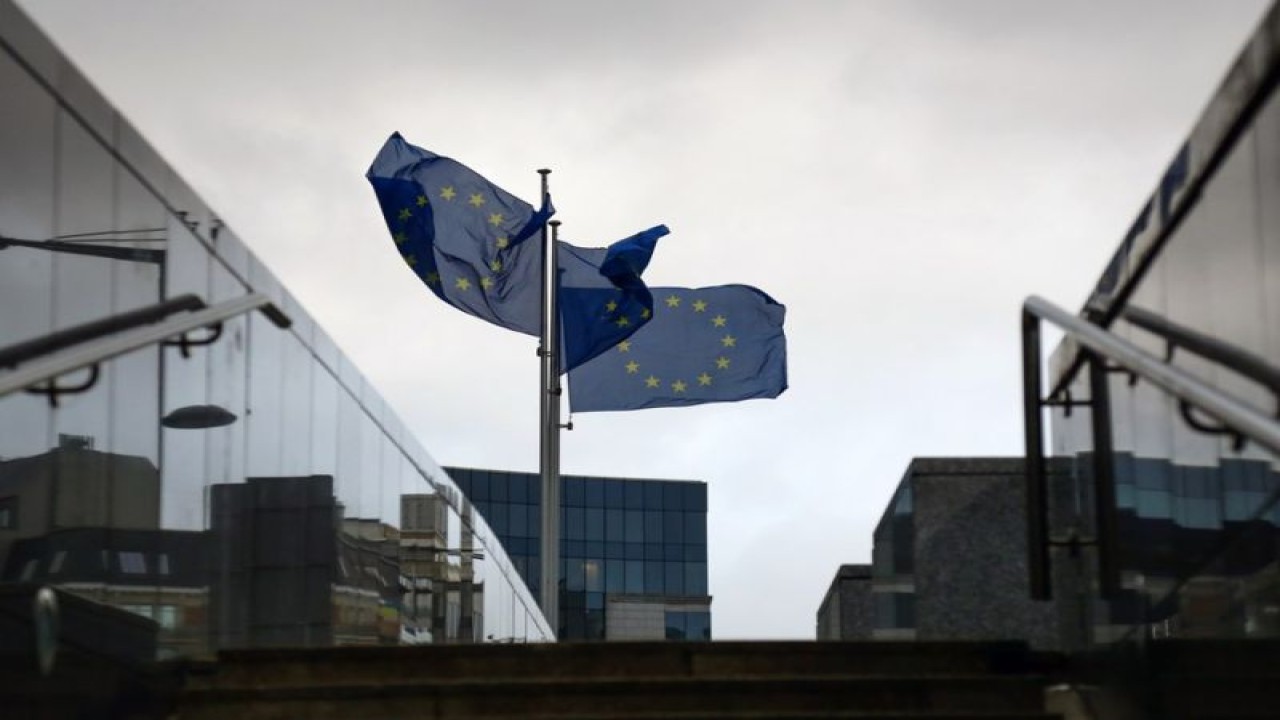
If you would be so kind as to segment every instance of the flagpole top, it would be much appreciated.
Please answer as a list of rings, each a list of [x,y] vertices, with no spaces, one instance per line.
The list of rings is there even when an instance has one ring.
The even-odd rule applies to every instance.
[[[544,176],[548,175],[552,172],[551,169],[543,168],[544,169],[539,169],[538,168],[537,173]]]
[[[554,228],[558,228],[561,224],[561,220],[550,220],[548,224]]]

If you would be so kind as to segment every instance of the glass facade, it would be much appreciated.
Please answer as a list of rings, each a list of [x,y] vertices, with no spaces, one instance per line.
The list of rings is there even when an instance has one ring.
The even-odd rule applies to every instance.
[[[155,621],[160,655],[204,655],[223,647],[552,639],[551,630],[489,525],[467,509],[458,490],[349,360],[247,248],[12,4],[0,1],[0,199],[0,350],[191,293],[211,307],[253,293],[265,294],[293,323],[284,330],[256,311],[186,335],[191,344],[153,344],[100,363],[95,382],[82,392],[51,396],[17,392],[0,397],[0,582],[45,584]],[[87,367],[55,380],[63,388],[91,378]],[[44,361],[40,355],[0,371],[0,378]]]
[[[1277,405],[1277,359],[1280,353],[1280,106],[1272,85],[1255,80],[1265,74],[1242,63],[1235,68],[1135,223],[1090,303],[1091,310],[1115,315],[1109,330],[1245,404],[1274,417]],[[1278,457],[1252,443],[1244,443],[1147,382],[1131,383],[1124,375],[1111,375],[1109,390],[1115,452],[1114,463],[1122,591],[1118,598],[1087,608],[1097,641],[1142,634],[1179,637],[1274,637],[1280,635],[1280,522]],[[1077,507],[1091,507],[1089,468],[1094,450],[1088,407],[1053,411],[1054,454],[1076,459]],[[1089,398],[1087,373],[1072,369],[1075,348],[1065,344],[1054,354],[1055,381],[1078,398]],[[1194,350],[1174,339],[1190,333],[1210,340],[1213,352]],[[1077,519],[1081,533],[1091,534],[1092,518]],[[1245,52],[1276,61],[1258,45]],[[1261,32],[1253,44],[1271,42]],[[1238,135],[1226,130],[1239,121]]]
[[[684,599],[707,597],[707,486],[701,482],[561,476],[561,639],[606,639],[608,601],[611,596],[652,596]],[[540,544],[541,480],[537,474],[449,467],[445,469],[492,527],[535,596],[540,586]],[[710,612],[668,611],[667,637],[710,639]]]

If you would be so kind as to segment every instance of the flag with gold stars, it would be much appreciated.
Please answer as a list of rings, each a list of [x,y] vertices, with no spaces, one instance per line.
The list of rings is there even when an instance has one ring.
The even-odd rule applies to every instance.
[[[745,285],[729,285],[701,288],[650,287],[654,303],[652,321],[604,353],[569,373],[570,408],[575,412],[628,410],[776,397],[787,389],[786,346],[784,331],[785,307],[757,288]]]
[[[458,309],[502,327],[537,336],[541,329],[541,228],[554,211],[547,197],[538,210],[493,184],[463,164],[407,143],[398,132],[386,141],[367,172],[393,240],[404,261],[433,293]]]
[[[502,327],[538,337],[541,331],[542,283],[542,226],[555,211],[547,197],[539,210],[513,196],[459,162],[411,145],[397,132],[388,139],[367,172],[396,248],[405,262],[431,291],[451,306]],[[611,348],[647,322],[653,309],[652,297],[640,277],[659,238],[669,233],[665,226],[657,226],[603,248],[580,248],[561,242],[557,248],[560,288],[562,368],[570,369]]]
[[[562,367],[566,370],[574,368],[605,352],[637,331],[651,319],[654,306],[652,294],[641,278],[658,240],[669,233],[667,226],[659,225],[614,243],[606,248],[582,248],[562,242],[558,245],[559,287],[558,298],[561,320]]]

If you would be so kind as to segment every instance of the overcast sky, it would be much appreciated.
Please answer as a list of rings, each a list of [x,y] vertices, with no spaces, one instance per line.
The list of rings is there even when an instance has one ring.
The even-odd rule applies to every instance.
[[[1262,1],[810,1],[336,2],[27,0],[23,7],[275,272],[355,361],[441,464],[537,471],[538,365],[534,339],[502,330],[449,308],[423,288],[394,251],[363,173],[389,133],[465,163],[526,201],[537,199],[537,168],[548,167],[564,240],[600,246],[660,222],[670,227],[646,275],[650,284],[698,286],[737,282],[757,285],[786,305],[791,389],[777,400],[576,416],[563,441],[562,472],[704,480],[710,485],[710,579],[717,638],[811,638],[818,605],[839,563],[869,562],[873,528],[911,457],[1021,453],[1018,310],[1031,292],[1077,310],[1134,216],[1268,5]]]

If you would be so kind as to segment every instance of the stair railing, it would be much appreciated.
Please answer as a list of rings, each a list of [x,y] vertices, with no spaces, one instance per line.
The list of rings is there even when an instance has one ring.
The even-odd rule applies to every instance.
[[[1033,599],[1051,599],[1050,547],[1063,544],[1049,538],[1048,493],[1044,446],[1042,409],[1046,406],[1090,406],[1092,413],[1094,444],[1094,487],[1096,538],[1071,541],[1073,545],[1096,545],[1098,552],[1100,589],[1104,599],[1119,591],[1119,570],[1116,561],[1117,529],[1107,374],[1119,370],[1136,379],[1146,380],[1186,405],[1217,420],[1223,428],[1280,455],[1280,422],[1126,340],[1039,297],[1031,295],[1022,307],[1022,339],[1024,434],[1027,466],[1026,511],[1030,591]],[[1084,349],[1083,356],[1089,366],[1090,398],[1084,402],[1068,398],[1043,398],[1040,321],[1050,321]]]

